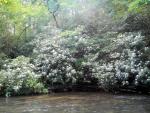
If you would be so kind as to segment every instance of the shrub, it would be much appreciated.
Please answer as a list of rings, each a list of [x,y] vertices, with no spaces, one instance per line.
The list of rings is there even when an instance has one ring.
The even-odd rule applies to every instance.
[[[30,59],[26,57],[22,56],[20,56],[18,57],[7,64],[4,65],[4,69],[0,71],[0,83],[1,85],[4,89],[4,93],[6,96],[17,95],[22,95],[34,93],[44,93],[46,92],[43,84],[39,82],[38,78],[39,80],[40,75],[36,74],[35,75],[34,69],[34,65],[30,64]]]

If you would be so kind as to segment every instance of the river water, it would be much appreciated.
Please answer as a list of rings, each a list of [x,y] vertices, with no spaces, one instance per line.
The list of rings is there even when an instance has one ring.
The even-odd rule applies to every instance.
[[[21,97],[1,98],[0,99],[0,113],[150,113],[150,96],[127,95],[116,95],[101,93],[58,93],[56,94],[47,95],[41,96],[37,96]]]

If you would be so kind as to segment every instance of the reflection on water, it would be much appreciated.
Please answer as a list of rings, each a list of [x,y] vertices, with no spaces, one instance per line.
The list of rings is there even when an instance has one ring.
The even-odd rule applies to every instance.
[[[64,93],[60,93],[58,94],[49,95],[41,96],[26,97],[8,98],[0,98],[0,113],[150,113],[150,100],[149,96],[143,96],[119,95],[115,95],[99,93],[68,93],[70,94]]]

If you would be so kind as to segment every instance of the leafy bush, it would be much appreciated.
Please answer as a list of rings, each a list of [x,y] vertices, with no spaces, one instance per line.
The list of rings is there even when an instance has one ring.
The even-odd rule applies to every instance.
[[[39,79],[40,75],[35,74],[34,69],[34,65],[30,64],[30,59],[26,57],[22,56],[20,56],[13,60],[7,64],[4,65],[4,69],[0,71],[0,81],[1,87],[3,87],[5,95],[7,96],[16,95],[22,95],[34,93],[46,93],[47,91],[45,89],[43,84],[39,82]]]
[[[124,44],[124,48],[123,51],[119,54],[121,55],[119,59],[114,61],[113,62],[115,71],[114,72],[114,76],[117,81],[116,83],[117,83],[119,87],[130,88],[127,86],[133,86],[138,90],[142,91],[143,90],[138,88],[141,87],[145,87],[148,89],[150,88],[147,88],[149,83],[149,67],[146,66],[148,61],[149,61],[149,57],[145,57],[145,59],[142,59],[142,55],[147,53],[143,52],[145,51],[145,48],[146,44],[144,40],[145,40],[145,37],[140,35],[142,34],[140,33],[127,33],[120,36],[118,37],[121,37],[127,40],[122,40],[121,44],[118,40],[118,44],[123,46]],[[149,48],[148,46],[147,48]]]

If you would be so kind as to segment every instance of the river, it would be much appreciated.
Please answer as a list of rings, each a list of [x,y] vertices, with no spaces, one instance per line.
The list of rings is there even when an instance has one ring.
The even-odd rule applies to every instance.
[[[4,98],[0,98],[0,113],[150,113],[150,98],[149,96],[131,95],[116,95],[101,93],[59,93],[55,94],[39,96],[34,96],[18,97]]]

